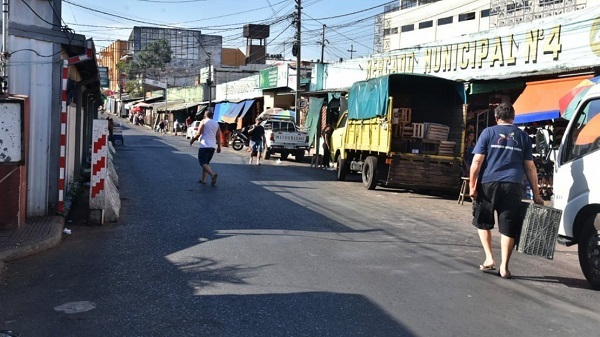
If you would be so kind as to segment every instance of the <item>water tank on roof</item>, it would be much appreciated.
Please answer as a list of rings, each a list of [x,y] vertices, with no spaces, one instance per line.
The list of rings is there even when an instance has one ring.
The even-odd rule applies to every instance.
[[[270,26],[268,25],[264,25],[248,24],[243,26],[243,37],[253,39],[265,39],[269,37],[270,33]]]

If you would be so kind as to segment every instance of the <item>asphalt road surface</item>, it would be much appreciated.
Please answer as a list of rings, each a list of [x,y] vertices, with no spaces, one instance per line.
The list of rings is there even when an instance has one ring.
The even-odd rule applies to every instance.
[[[0,329],[18,330],[22,336],[465,336],[600,336],[600,293],[590,289],[578,268],[576,249],[559,246],[554,261],[515,253],[511,266],[514,279],[508,280],[477,270],[483,257],[476,231],[470,224],[470,202],[458,206],[455,199],[388,189],[364,190],[357,175],[344,182],[335,182],[335,172],[310,167],[309,163],[277,162],[276,154],[260,166],[247,164],[247,153],[226,148],[214,157],[212,167],[220,174],[217,186],[197,184],[200,172],[196,157],[197,147],[191,147],[185,137],[164,136],[131,125],[124,130],[125,146],[117,145],[116,165],[122,202],[120,221],[98,228],[82,222],[66,224],[74,232],[57,247],[37,255],[8,263],[0,284]],[[494,249],[499,261],[499,234],[495,232]]]

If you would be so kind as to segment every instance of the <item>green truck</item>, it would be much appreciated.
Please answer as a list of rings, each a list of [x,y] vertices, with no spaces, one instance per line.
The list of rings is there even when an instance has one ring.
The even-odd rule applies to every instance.
[[[426,75],[408,74],[392,74],[368,80],[354,83],[348,94],[348,110],[341,115],[331,138],[331,159],[337,163],[337,180],[345,180],[347,173],[361,173],[364,186],[368,189],[373,189],[378,186],[403,188],[412,190],[433,191],[459,191],[461,182],[461,173],[464,167],[463,161],[466,111],[465,87],[463,83]]]

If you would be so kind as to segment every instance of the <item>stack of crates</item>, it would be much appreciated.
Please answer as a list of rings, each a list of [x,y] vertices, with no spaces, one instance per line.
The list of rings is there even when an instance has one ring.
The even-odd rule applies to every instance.
[[[394,108],[393,111],[394,121],[393,119],[393,124],[396,124],[394,130],[394,137],[408,138],[412,136],[413,127],[411,123],[412,115],[412,108]]]

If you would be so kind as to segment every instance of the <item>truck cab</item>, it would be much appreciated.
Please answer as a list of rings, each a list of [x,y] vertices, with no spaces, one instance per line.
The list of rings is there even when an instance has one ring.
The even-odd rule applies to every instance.
[[[566,130],[560,145],[555,159],[554,186],[554,194],[553,207],[563,210],[559,230],[558,242],[567,246],[578,244],[578,252],[580,265],[586,278],[594,288],[600,289],[600,174],[596,171],[600,166],[600,84],[590,89],[578,105]],[[549,151],[547,138],[543,145],[542,151]]]

